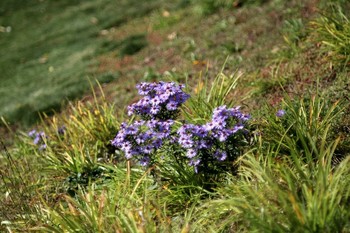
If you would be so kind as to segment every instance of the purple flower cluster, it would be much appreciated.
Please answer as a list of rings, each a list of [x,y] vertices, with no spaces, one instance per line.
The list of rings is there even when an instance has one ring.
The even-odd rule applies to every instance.
[[[286,111],[282,109],[280,111],[279,109],[276,113],[276,116],[280,118],[284,116],[286,113]]]
[[[141,165],[145,166],[151,163],[152,159],[151,155],[164,144],[165,141],[169,142],[173,136],[171,136],[171,127],[174,123],[172,119],[176,118],[178,111],[178,109],[190,96],[183,91],[184,85],[180,85],[173,82],[169,82],[147,83],[143,82],[136,86],[140,95],[144,96],[141,100],[128,107],[128,115],[140,115],[143,120],[135,121],[131,124],[123,123],[118,133],[111,143],[112,145],[121,149],[124,153],[126,158],[129,159],[133,158],[139,161]]]
[[[211,131],[213,137],[221,142],[227,141],[227,138],[234,134],[238,131],[244,128],[244,122],[250,119],[250,115],[244,114],[239,111],[240,107],[232,108],[228,109],[225,105],[217,108],[213,111],[212,121],[205,125],[206,130]]]
[[[213,113],[212,120],[206,124],[200,125],[186,124],[179,128],[177,132],[179,136],[178,142],[186,151],[186,155],[190,160],[189,164],[197,168],[204,156],[211,156],[218,161],[225,161],[228,155],[225,146],[225,142],[239,131],[244,129],[244,124],[251,116],[241,113],[239,107],[233,108],[227,108],[226,106],[222,106],[215,109]]]
[[[144,96],[141,100],[135,103],[128,107],[128,116],[135,114],[140,115],[149,119],[166,119],[175,118],[177,110],[190,96],[183,91],[184,85],[179,85],[173,82],[168,82],[148,83],[142,82],[136,86],[140,95]]]
[[[45,142],[45,138],[47,138],[47,137],[44,132],[40,131],[42,132],[38,132],[35,130],[31,130],[28,134],[29,137],[33,138],[33,142],[35,145],[39,145],[39,150],[43,150],[46,149],[47,146]]]
[[[140,115],[142,120],[133,121],[132,124],[122,123],[119,131],[116,136],[111,142],[112,145],[119,148],[124,152],[126,159],[132,159],[136,160],[143,166],[151,164],[155,161],[153,155],[159,149],[166,143],[172,143],[176,142],[186,153],[184,159],[189,160],[189,165],[194,167],[197,172],[200,167],[202,172],[213,164],[214,169],[206,171],[210,173],[227,165],[217,166],[221,161],[233,161],[239,153],[239,146],[244,138],[240,132],[246,132],[245,123],[251,116],[242,113],[239,107],[233,108],[228,108],[224,106],[219,107],[214,110],[211,121],[203,125],[183,124],[177,131],[171,130],[178,112],[178,109],[190,96],[182,91],[185,86],[173,83],[159,82],[157,83],[141,83],[136,86],[140,95],[144,96],[141,100],[128,107],[128,115]]]
[[[136,121],[129,125],[123,122],[119,131],[116,136],[111,143],[113,146],[118,147],[125,153],[125,157],[128,159],[134,158],[139,161],[142,166],[145,166],[149,164],[151,160],[150,155],[158,149],[163,145],[165,140],[170,138],[171,128],[173,124],[173,120],[160,121],[154,119],[147,121],[142,120]]]

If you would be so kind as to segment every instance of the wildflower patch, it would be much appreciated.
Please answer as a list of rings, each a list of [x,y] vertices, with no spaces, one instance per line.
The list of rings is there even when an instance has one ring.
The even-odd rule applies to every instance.
[[[179,116],[180,108],[191,96],[183,91],[185,85],[170,82],[146,83],[144,82],[136,86],[140,95],[144,96],[142,99],[128,107],[128,115],[133,117],[130,123],[123,122],[119,130],[111,144],[122,151],[127,160],[134,160],[143,166],[155,165],[159,149],[166,148],[168,151],[175,147],[183,152],[181,158],[188,165],[193,167],[196,173],[205,174],[216,174],[232,170],[234,162],[242,152],[242,146],[247,144],[249,133],[247,125],[250,115],[242,113],[239,107],[229,108],[225,105],[215,108],[212,115],[211,121],[201,125],[196,125],[185,122],[176,122],[176,118]]]

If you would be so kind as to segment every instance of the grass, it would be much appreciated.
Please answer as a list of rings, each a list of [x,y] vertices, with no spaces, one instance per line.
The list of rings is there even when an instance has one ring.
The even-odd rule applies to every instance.
[[[17,67],[2,72],[7,75],[12,72],[18,83],[24,82],[22,71],[32,75],[42,71],[33,64],[41,64],[56,79],[55,72],[71,79],[72,91],[76,90],[74,74],[93,75],[102,81],[93,91],[82,100],[69,103],[63,111],[54,115],[42,114],[43,121],[34,128],[39,132],[45,132],[37,144],[26,132],[17,131],[13,145],[7,149],[3,142],[0,154],[0,188],[4,191],[0,199],[0,231],[9,232],[221,232],[350,232],[349,191],[350,118],[348,78],[349,72],[346,62],[343,44],[338,38],[346,38],[348,32],[330,21],[337,19],[348,19],[349,2],[345,1],[266,1],[180,1],[170,5],[157,0],[143,6],[133,1],[122,1],[121,9],[109,9],[111,2],[106,0],[99,2],[60,2],[42,1],[35,4],[16,5],[17,1],[4,1],[7,11],[0,11],[4,47],[11,59],[0,58],[3,67]],[[138,82],[160,80],[186,82],[186,91],[192,94],[174,125],[172,137],[184,123],[203,124],[210,121],[214,108],[224,105],[231,107],[242,105],[243,112],[250,112],[252,117],[241,138],[244,146],[236,147],[231,143],[217,143],[221,150],[228,148],[235,151],[235,159],[213,169],[205,172],[187,164],[186,151],[175,142],[165,143],[162,148],[154,153],[154,163],[148,167],[142,167],[135,161],[125,159],[122,149],[110,145],[122,122],[133,122],[137,117],[129,118],[126,114],[126,106],[138,100],[134,86]],[[35,44],[14,32],[10,21],[31,13],[39,24],[39,7],[45,7],[44,15],[55,15],[44,26],[28,32],[37,37],[43,28],[49,32],[41,36],[49,43],[63,42],[47,49],[45,57],[40,52],[46,44],[36,44],[39,50],[31,50],[26,46]],[[76,63],[62,61],[64,55],[76,57]],[[118,17],[110,17],[111,11],[123,11]],[[75,38],[72,30],[80,29],[81,37]],[[68,19],[73,24],[72,28],[62,26]],[[55,25],[68,35],[56,34]],[[55,89],[60,96],[59,86],[51,85],[49,91]],[[110,80],[119,77],[108,84],[102,82],[104,78]],[[285,115],[275,115],[281,108],[285,111]],[[28,79],[26,88],[36,84]],[[38,94],[38,99],[24,98],[30,102],[43,98]],[[209,149],[204,152],[209,156],[214,152]],[[316,7],[320,7],[322,14],[317,14]],[[13,62],[22,58],[27,60],[17,63]],[[58,6],[67,10],[57,12]],[[4,79],[6,86],[13,83]],[[341,36],[334,37],[333,30]],[[84,45],[92,52],[86,52]]]
[[[107,41],[101,36],[101,32],[128,22],[130,19],[144,16],[157,9],[162,5],[163,1],[153,1],[141,4],[137,1],[123,1],[116,3],[108,0],[100,1],[37,1],[32,4],[24,4],[20,1],[2,1],[3,9],[0,20],[0,25],[12,28],[11,32],[1,34],[1,42],[2,54],[0,62],[1,82],[0,114],[12,123],[21,122],[29,124],[38,119],[38,112],[45,112],[49,113],[60,108],[63,101],[80,97],[89,89],[88,78],[98,80],[102,83],[111,82],[119,77],[118,72],[98,72],[98,63],[97,56],[105,49],[111,50],[116,48],[106,47]],[[119,42],[121,56],[130,55],[137,52],[148,44],[143,36],[136,35]]]
[[[260,8],[268,14],[273,14],[284,7],[282,2],[263,3],[259,1],[254,4],[247,4],[232,6],[224,1],[211,10],[216,13],[221,6],[230,5],[217,15],[213,14],[204,17],[196,10],[207,7],[198,3],[178,1],[171,4],[160,1],[154,1],[139,5],[136,1],[123,1],[116,7],[112,1],[89,2],[75,1],[52,3],[48,0],[30,4],[23,4],[17,11],[18,1],[3,1],[4,9],[8,9],[1,14],[0,24],[13,28],[10,33],[2,33],[1,46],[5,54],[0,62],[2,75],[1,102],[0,114],[10,123],[23,123],[28,125],[38,120],[38,112],[52,113],[61,107],[64,101],[82,96],[89,88],[87,78],[96,79],[103,83],[113,82],[109,88],[113,94],[108,99],[114,98],[115,93],[121,93],[113,85],[124,82],[124,77],[129,80],[142,77],[151,68],[161,74],[172,69],[176,63],[176,75],[181,76],[183,72],[195,75],[196,70],[204,70],[207,64],[213,77],[218,71],[217,66],[221,66],[229,55],[228,66],[242,67],[247,70],[257,65],[262,65],[262,58],[267,57],[262,46],[272,46],[271,30],[277,31],[273,24],[281,22],[265,17],[257,18],[252,16],[258,14]],[[295,12],[281,12],[281,17],[287,17]],[[190,26],[192,22],[198,25],[194,30]],[[261,21],[265,26],[256,27]],[[291,7],[300,7],[291,2]],[[173,39],[168,39],[169,35],[175,35]],[[165,60],[155,59],[166,56]],[[137,3],[138,9],[134,7]],[[125,101],[121,106],[125,106]]]
[[[313,23],[317,29],[319,36],[319,40],[323,45],[327,47],[326,51],[327,51],[329,56],[333,56],[334,62],[336,63],[340,63],[340,65],[347,66],[349,62],[349,38],[350,32],[349,25],[349,21],[348,17],[344,13],[342,8],[338,7],[338,8],[333,9],[333,12],[327,13],[317,21]]]

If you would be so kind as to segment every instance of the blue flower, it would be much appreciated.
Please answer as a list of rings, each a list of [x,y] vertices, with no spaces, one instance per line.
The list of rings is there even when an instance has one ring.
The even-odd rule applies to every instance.
[[[31,130],[29,133],[28,131],[28,136],[31,137],[32,137],[36,134],[36,130],[35,129]]]
[[[197,154],[197,150],[193,149],[188,149],[190,150],[187,150],[186,156],[191,159],[192,158],[196,156]]]
[[[178,106],[177,102],[173,101],[169,101],[166,106],[167,110],[172,111],[176,110]]]
[[[219,161],[223,161],[226,160],[227,156],[227,153],[224,151],[218,150],[214,153],[214,157],[218,159]]]
[[[203,125],[184,124],[183,126],[179,128],[177,132],[179,137],[178,140],[178,144],[185,150],[187,159],[190,159],[190,165],[195,167],[196,170],[200,165],[201,167],[200,161],[208,161],[209,156],[215,158],[220,162],[226,160],[228,156],[228,153],[232,153],[232,146],[229,145],[233,142],[227,140],[238,140],[235,136],[241,130],[243,134],[245,129],[244,122],[251,118],[250,116],[241,112],[238,107],[232,108],[228,108],[224,105],[214,109],[211,121]]]
[[[39,132],[38,132],[35,130],[31,130],[28,134],[29,137],[33,138],[33,142],[34,144],[39,146],[39,149],[40,151],[46,149],[47,146],[45,140],[47,137],[43,131]]]
[[[149,165],[150,161],[150,158],[147,156],[145,156],[141,158],[140,163],[141,166],[145,166]]]
[[[38,143],[43,142],[45,137],[46,137],[44,132],[39,132],[35,134],[35,137],[33,141],[34,144],[40,144]]]
[[[286,111],[282,109],[280,110],[278,110],[276,114],[276,116],[280,118],[284,116],[286,113]]]
[[[58,129],[57,132],[59,135],[64,135],[66,130],[66,128],[64,125]]]
[[[146,118],[151,119],[162,119],[162,120],[176,117],[177,110],[190,96],[182,91],[184,87],[173,82],[144,83],[139,84],[136,86],[140,95],[144,96],[142,99],[128,107],[128,115],[134,115],[132,114],[140,115]]]
[[[151,162],[151,155],[164,144],[164,140],[170,135],[171,131],[171,127],[175,121],[171,120],[161,121],[158,120],[152,119],[148,121],[141,120],[134,122],[128,125],[125,122],[121,124],[119,131],[115,137],[111,142],[112,145],[119,148],[124,152],[126,159],[137,159],[140,163],[141,159],[149,158]],[[145,160],[141,163],[146,164]]]

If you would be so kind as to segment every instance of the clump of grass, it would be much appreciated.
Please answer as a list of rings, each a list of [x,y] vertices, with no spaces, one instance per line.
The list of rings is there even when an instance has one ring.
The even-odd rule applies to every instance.
[[[9,221],[11,229],[24,228],[38,224],[40,213],[44,203],[53,206],[60,194],[74,196],[80,187],[85,188],[92,182],[104,182],[109,179],[110,170],[100,165],[114,162],[115,149],[110,146],[109,139],[114,136],[118,126],[115,109],[104,101],[101,105],[95,95],[94,102],[78,102],[69,109],[70,115],[64,115],[46,120],[40,132],[31,131],[28,136],[26,132],[16,139],[15,149],[9,151],[1,149],[2,154],[1,159],[3,168],[1,172],[2,181],[0,185],[6,194],[5,199],[1,199],[3,221]]]
[[[232,181],[232,183],[218,190],[218,194],[221,198],[212,202],[209,208],[215,208],[215,212],[223,214],[225,220],[221,222],[222,227],[232,227],[232,224],[242,226],[247,231],[262,230],[266,232],[343,232],[349,230],[348,220],[349,216],[347,201],[349,197],[349,159],[345,160],[334,169],[331,165],[331,158],[337,142],[327,147],[313,168],[308,163],[302,162],[295,166],[294,161],[284,157],[282,161],[276,161],[270,156],[277,152],[271,150],[272,154],[262,154],[258,160],[254,155],[247,155],[242,161],[241,179]]]
[[[86,103],[78,102],[74,105],[72,104],[69,113],[71,114],[62,116],[61,119],[53,118],[47,125],[45,129],[47,133],[46,143],[47,147],[43,152],[45,156],[44,162],[48,165],[47,169],[53,171],[61,176],[65,177],[68,192],[74,194],[75,190],[81,185],[86,185],[91,181],[105,177],[106,169],[100,166],[100,163],[109,163],[114,162],[115,149],[111,145],[109,140],[114,136],[119,126],[114,107],[108,104],[104,101],[100,104],[95,95],[93,103],[88,102]]]
[[[348,17],[341,7],[338,5],[337,7],[333,7],[331,11],[324,12],[322,16],[317,20],[311,23],[317,33],[315,39],[319,42],[324,46],[323,51],[327,55],[330,60],[340,64],[340,65],[347,66],[350,60],[350,22]]]
[[[307,34],[306,30],[305,29],[305,24],[301,18],[294,18],[296,19],[285,20],[284,23],[282,30],[283,37],[285,42],[287,46],[287,48],[281,52],[280,51],[280,55],[282,55],[286,58],[290,59],[299,54],[301,50],[300,43],[306,38]]]
[[[237,86],[239,78],[243,75],[240,73],[236,72],[229,76],[226,75],[222,70],[211,82],[209,77],[204,77],[200,76],[199,81],[195,84],[193,96],[188,101],[185,107],[186,111],[183,112],[185,119],[190,122],[197,123],[195,122],[202,123],[206,120],[209,120],[214,109],[220,106],[225,105],[229,108],[236,104],[234,100],[228,98],[229,96]]]
[[[138,168],[124,168],[121,166],[109,166],[112,171],[111,181],[107,183],[102,187],[99,185],[90,185],[88,188],[79,190],[74,198],[66,195],[61,197],[58,204],[55,208],[48,206],[42,209],[41,218],[46,220],[41,226],[34,228],[36,230],[43,230],[55,232],[60,232],[64,231],[71,232],[81,231],[102,232],[153,232],[157,231],[168,232],[187,232],[193,208],[177,210],[176,215],[168,210],[171,205],[164,196],[170,194],[165,191],[166,187],[160,187],[154,184],[153,178],[150,174],[152,168],[145,171]],[[179,195],[171,192],[173,202]],[[186,203],[177,202],[182,206]]]
[[[149,230],[154,229],[155,222],[150,221],[154,213],[151,209],[152,203],[148,202],[147,196],[144,195],[150,182],[147,172],[144,176],[142,171],[132,170],[128,172],[113,167],[113,177],[111,182],[104,188],[93,185],[84,190],[80,189],[74,198],[66,195],[62,197],[57,208],[47,207],[47,216],[49,224],[45,224],[41,229],[56,232],[66,231],[71,232],[82,231],[86,232],[88,229],[92,232],[139,232],[143,230]]]
[[[38,157],[32,156],[36,153],[35,149],[26,142],[27,136],[22,136],[15,137],[16,146],[15,150],[6,148],[2,141],[0,141],[0,159],[1,163],[0,168],[0,188],[2,191],[0,201],[0,223],[1,221],[0,230],[12,232],[10,231],[22,230],[26,231],[32,226],[38,224],[37,212],[43,207],[40,200],[44,199],[47,200],[45,185],[48,179],[40,172],[43,168],[43,165]]]
[[[267,148],[259,147],[245,155],[240,161],[240,169],[239,178],[235,177],[230,179],[217,190],[218,198],[203,206],[207,217],[199,218],[202,224],[209,224],[208,219],[215,218],[218,214],[211,214],[213,210],[221,216],[216,225],[219,229],[234,229],[238,231],[291,232],[345,232],[349,230],[349,221],[348,202],[350,193],[349,188],[350,184],[349,179],[350,174],[349,163],[349,158],[345,159],[339,164],[335,166],[331,163],[340,139],[330,140],[328,136],[332,122],[338,113],[334,108],[328,109],[326,115],[321,118],[323,102],[319,100],[313,100],[309,107],[299,106],[298,116],[294,117],[294,109],[290,106],[285,108],[284,114],[277,114],[282,118],[290,114],[294,121],[291,125],[286,125],[279,121],[280,129],[274,128],[274,133],[281,133],[278,143],[270,144]],[[297,127],[294,132],[293,127]]]
[[[278,111],[276,110],[276,116],[271,117],[266,121],[267,125],[266,131],[262,130],[265,143],[266,142],[273,142],[279,145],[282,154],[285,150],[290,151],[291,146],[296,149],[295,152],[299,159],[305,159],[310,162],[317,158],[319,153],[319,147],[320,143],[325,143],[332,140],[330,136],[332,131],[334,130],[334,122],[339,118],[343,108],[339,106],[339,102],[332,103],[323,100],[322,96],[316,94],[311,97],[293,101],[287,97],[284,101],[281,107],[285,113],[283,116],[278,116]],[[293,155],[294,153],[286,152],[287,156],[289,154]]]

